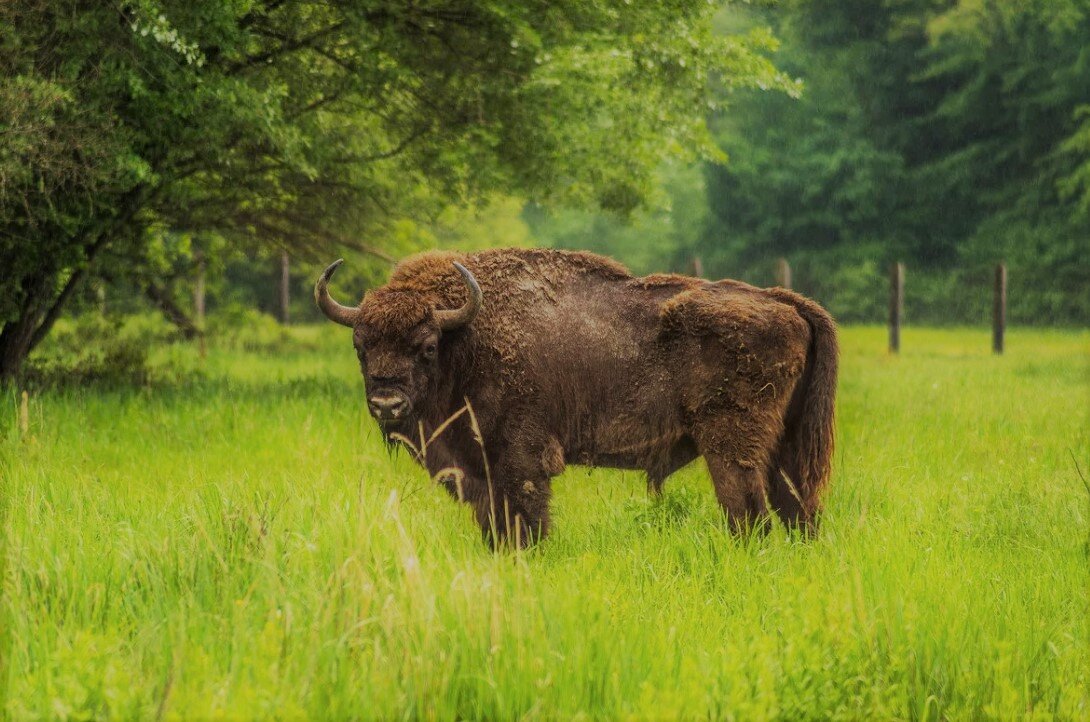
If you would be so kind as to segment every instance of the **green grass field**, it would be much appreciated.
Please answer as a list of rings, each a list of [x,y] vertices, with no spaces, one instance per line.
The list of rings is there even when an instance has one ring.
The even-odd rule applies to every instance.
[[[492,555],[482,543],[468,509],[458,506],[403,454],[390,458],[362,407],[362,387],[347,334],[333,327],[300,331],[315,347],[274,353],[212,352],[201,381],[149,388],[56,390],[31,397],[28,435],[20,434],[14,394],[5,395],[0,420],[0,495],[7,541],[1,626],[3,711],[12,718],[309,718],[454,719],[574,718],[877,719],[1090,719],[1090,493],[1075,468],[1089,475],[1090,333],[1013,329],[1005,358],[994,358],[983,330],[905,330],[901,358],[887,356],[882,328],[845,329],[834,476],[820,539],[810,544],[789,540],[780,528],[767,538],[738,542],[727,532],[700,461],[669,480],[661,502],[649,502],[641,474],[573,467],[556,482],[554,534],[529,553]]]

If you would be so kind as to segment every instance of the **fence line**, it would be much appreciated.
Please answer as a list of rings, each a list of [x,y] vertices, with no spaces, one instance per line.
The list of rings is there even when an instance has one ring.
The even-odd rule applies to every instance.
[[[895,262],[890,265],[889,274],[888,327],[889,353],[898,354],[901,347],[901,332],[904,315],[905,291],[905,263]],[[992,349],[995,354],[1003,354],[1005,349],[1005,339],[1007,320],[1008,273],[1006,263],[1001,261],[994,267],[992,317]],[[790,264],[786,258],[781,257],[776,260],[775,281],[778,286],[791,289],[792,277]]]

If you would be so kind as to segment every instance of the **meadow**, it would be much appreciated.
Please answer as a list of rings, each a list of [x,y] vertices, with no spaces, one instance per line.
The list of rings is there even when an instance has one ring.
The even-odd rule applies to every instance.
[[[65,718],[658,719],[1085,719],[1090,717],[1090,485],[1090,434],[1090,332],[1011,329],[1005,357],[992,356],[986,330],[906,328],[900,357],[887,355],[883,328],[844,329],[835,467],[821,536],[806,544],[777,529],[768,537],[736,541],[726,529],[701,461],[669,479],[662,501],[648,500],[642,474],[571,467],[557,481],[553,535],[526,553],[492,553],[482,543],[469,511],[450,500],[404,453],[389,456],[363,407],[363,390],[347,334],[332,326],[298,330],[304,342],[262,352],[212,349],[199,377],[132,387],[60,387],[31,394],[27,432],[21,431],[15,393],[5,394],[0,415],[0,501],[4,534],[0,688],[3,715],[15,719]],[[194,349],[181,346],[160,351],[193,361]]]

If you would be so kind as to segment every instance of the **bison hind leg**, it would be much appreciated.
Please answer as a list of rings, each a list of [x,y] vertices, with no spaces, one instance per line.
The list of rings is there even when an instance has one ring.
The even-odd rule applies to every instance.
[[[756,468],[719,454],[706,453],[705,457],[717,499],[721,507],[727,516],[731,531],[738,535],[746,535],[752,532],[765,533],[769,530],[770,520],[766,495],[766,476]]]
[[[759,409],[738,410],[706,416],[695,425],[693,433],[698,449],[705,459],[717,499],[728,520],[731,530],[739,535],[753,531],[765,532],[769,531],[768,476],[766,471],[779,431],[775,422],[775,409]]]
[[[816,536],[818,529],[818,509],[812,504],[806,504],[798,488],[779,466],[769,470],[768,478],[769,502],[784,525],[790,531],[796,531],[805,539],[811,539]]]

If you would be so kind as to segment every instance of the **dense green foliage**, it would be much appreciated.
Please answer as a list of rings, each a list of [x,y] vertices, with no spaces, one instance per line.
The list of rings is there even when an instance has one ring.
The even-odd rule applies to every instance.
[[[642,270],[691,270],[697,257],[706,273],[771,284],[777,256],[792,261],[796,287],[820,299],[843,321],[877,320],[885,312],[885,270],[894,259],[908,263],[908,321],[978,323],[988,316],[990,267],[1001,259],[1010,265],[1010,318],[1017,323],[1090,323],[1090,8],[1084,0],[881,0],[791,0],[718,7],[694,0],[666,4],[609,2],[424,4],[354,0],[121,1],[19,0],[0,5],[0,378],[10,379],[71,301],[118,310],[150,302],[175,320],[186,311],[198,267],[204,269],[212,306],[234,303],[273,309],[281,248],[292,253],[293,318],[307,318],[306,289],[320,262],[345,249],[359,254],[342,280],[360,289],[381,279],[391,260],[419,248],[540,243],[599,250]],[[515,210],[527,198],[529,233]]]
[[[728,37],[711,31],[713,7],[702,0],[633,3],[608,1],[428,3],[354,0],[126,0],[104,3],[81,0],[17,0],[0,5],[0,365],[0,380],[11,377],[88,275],[131,277],[144,286],[186,270],[196,250],[217,258],[251,248],[348,246],[389,256],[398,221],[431,219],[452,203],[467,202],[496,191],[626,211],[645,201],[658,164],[668,158],[714,155],[705,124],[710,75],[731,86],[793,87],[762,55],[771,43],[764,32]]]
[[[714,222],[697,246],[715,266],[771,280],[771,259],[783,255],[794,260],[800,285],[826,301],[845,320],[872,318],[881,313],[885,270],[892,260],[905,261],[910,270],[908,313],[913,321],[979,321],[987,317],[989,268],[1002,259],[1011,266],[1010,316],[1019,323],[1090,323],[1090,220],[1086,180],[1089,159],[1087,104],[1090,100],[1090,5],[1082,0],[1040,1],[880,2],[808,0],[791,2],[784,13],[770,16],[784,40],[783,68],[806,79],[806,89],[800,102],[787,102],[771,94],[750,95],[717,123],[719,139],[734,162],[709,171],[709,199]]]
[[[726,531],[702,463],[669,480],[661,503],[648,501],[641,474],[571,467],[556,483],[555,533],[530,554],[493,556],[482,543],[472,518],[402,454],[390,458],[360,401],[362,386],[346,332],[331,325],[294,330],[314,351],[285,346],[277,354],[211,350],[204,379],[142,388],[67,388],[32,394],[26,435],[20,433],[10,393],[0,407],[0,503],[6,507],[6,572],[0,611],[0,698],[12,719],[85,718],[646,719],[1085,719],[1090,711],[1090,587],[1087,570],[1090,498],[1074,466],[1090,467],[1085,400],[1089,335],[1050,331],[1017,331],[1004,358],[991,356],[985,331],[906,331],[903,355],[887,356],[881,327],[845,330],[836,463],[822,536],[810,545],[789,541],[780,528],[764,539],[738,543]],[[186,346],[155,353],[196,355]]]
[[[650,207],[630,216],[625,217],[586,210],[548,209],[533,205],[527,206],[524,214],[532,237],[536,242],[555,247],[588,250],[621,259],[635,271],[645,273],[674,268],[692,272],[690,249],[706,228],[709,213],[703,175],[699,166],[670,164],[659,170],[659,192]]]
[[[752,89],[732,94],[725,111],[714,114],[712,128],[729,162],[706,166],[706,203],[694,209],[685,199],[701,189],[696,183],[668,195],[680,204],[643,221],[640,234],[657,252],[649,265],[619,223],[598,217],[573,229],[570,215],[539,225],[540,236],[553,244],[576,246],[587,240],[630,260],[641,270],[668,267],[685,270],[698,255],[709,275],[744,278],[763,285],[771,284],[778,256],[792,261],[796,286],[827,304],[841,321],[879,320],[885,312],[888,264],[898,259],[908,265],[907,316],[914,322],[980,322],[988,318],[992,267],[1004,259],[1010,267],[1010,318],[1019,323],[1090,323],[1090,14],[1087,0],[786,0],[778,6],[745,12],[735,10],[723,19],[724,30],[768,23],[783,44],[775,62],[787,73],[804,81],[801,99]],[[710,220],[693,232],[702,215]]]

